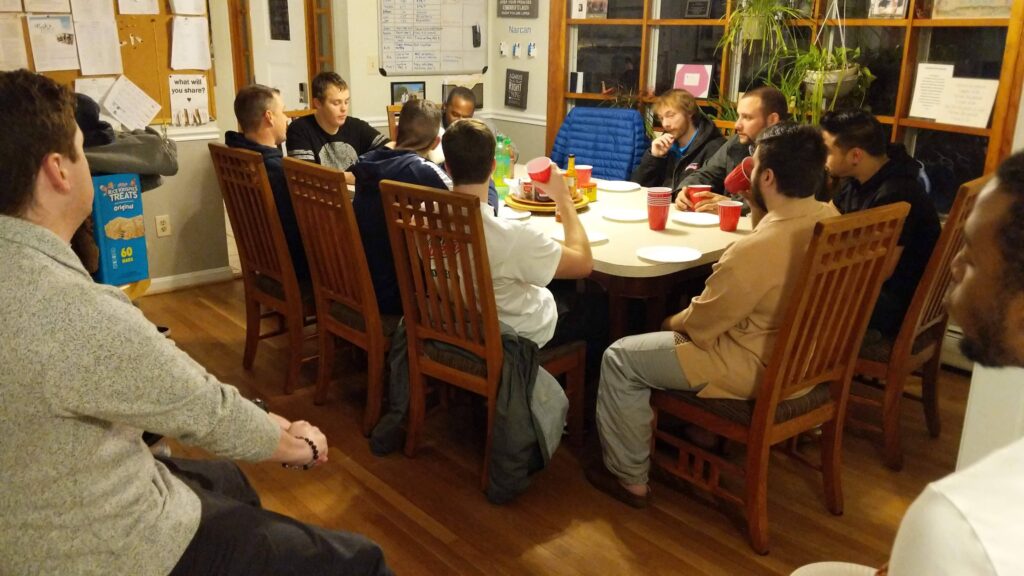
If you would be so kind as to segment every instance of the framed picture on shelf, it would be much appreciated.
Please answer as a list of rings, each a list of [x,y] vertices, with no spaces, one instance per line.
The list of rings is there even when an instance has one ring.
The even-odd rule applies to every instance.
[[[934,0],[932,18],[937,19],[962,18],[1009,18],[1013,0]]]
[[[683,17],[689,19],[706,19],[710,17],[711,5],[711,0],[686,0]]]
[[[607,19],[608,4],[608,0],[586,0],[587,5],[585,18],[592,19]],[[583,0],[576,0],[577,3]]]
[[[391,100],[392,104],[403,104],[411,99],[425,99],[425,82],[391,82]]]
[[[909,0],[871,0],[869,11],[869,18],[901,19],[905,18],[907,7]]]

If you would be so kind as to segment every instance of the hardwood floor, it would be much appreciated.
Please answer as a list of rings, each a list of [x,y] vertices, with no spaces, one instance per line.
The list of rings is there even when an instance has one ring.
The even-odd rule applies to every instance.
[[[901,516],[925,484],[954,470],[969,380],[959,373],[943,372],[940,388],[943,434],[937,441],[928,437],[919,405],[904,403],[905,469],[897,474],[884,467],[873,442],[847,434],[844,445],[845,515],[833,517],[824,507],[820,475],[780,454],[772,456],[769,489],[770,555],[758,556],[750,549],[736,515],[690,491],[654,481],[651,508],[635,511],[593,489],[583,477],[576,454],[564,443],[548,468],[535,476],[528,492],[508,506],[491,506],[477,487],[483,440],[463,413],[438,411],[429,416],[421,449],[414,460],[397,453],[381,459],[372,455],[359,429],[365,400],[365,375],[353,356],[340,352],[338,376],[329,403],[316,407],[312,401],[315,365],[307,365],[300,389],[290,396],[282,393],[287,351],[284,336],[261,342],[252,372],[243,370],[244,318],[241,280],[144,298],[139,306],[153,322],[169,326],[176,344],[221,380],[236,386],[246,395],[265,398],[272,410],[290,419],[306,419],[323,429],[331,443],[328,464],[310,472],[288,471],[274,464],[242,464],[268,508],[314,524],[361,533],[379,542],[396,574],[541,574],[545,575],[708,574],[786,574],[802,564],[830,559],[878,565],[885,561]],[[201,455],[200,450],[174,445],[175,456]]]

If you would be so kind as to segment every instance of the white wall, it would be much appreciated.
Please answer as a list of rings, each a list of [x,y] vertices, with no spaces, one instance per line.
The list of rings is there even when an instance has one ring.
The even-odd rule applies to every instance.
[[[525,157],[543,155],[547,89],[548,28],[550,0],[539,0],[538,19],[497,19],[497,0],[488,0],[488,69],[484,76],[484,108],[477,113],[479,117],[490,120],[500,130],[510,135]],[[427,99],[440,101],[443,75],[382,77],[379,73],[378,48],[379,20],[377,2],[335,0],[335,42],[347,46],[347,53],[343,54],[336,45],[339,71],[350,85],[352,100],[351,114],[381,129],[386,127],[385,105],[390,104],[390,83],[401,81],[425,81]],[[520,110],[504,106],[504,88],[505,72],[507,68],[529,71],[528,108]],[[521,42],[522,53],[521,58],[499,57],[498,41]],[[531,42],[538,44],[537,57],[526,59],[526,45]],[[510,27],[528,28],[529,31],[510,30]],[[348,75],[341,72],[347,65]]]

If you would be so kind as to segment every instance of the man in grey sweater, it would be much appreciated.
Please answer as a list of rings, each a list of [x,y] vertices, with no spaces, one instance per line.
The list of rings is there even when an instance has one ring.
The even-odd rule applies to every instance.
[[[155,460],[141,440],[141,430],[167,435],[225,457],[311,468],[327,460],[327,438],[313,425],[266,413],[210,374],[167,339],[115,288],[94,283],[69,247],[70,237],[92,210],[93,189],[71,91],[46,78],[23,70],[0,73],[0,233],[0,435],[0,574],[389,574],[380,549],[366,538],[305,525],[259,507],[259,499],[236,466],[226,461]]]

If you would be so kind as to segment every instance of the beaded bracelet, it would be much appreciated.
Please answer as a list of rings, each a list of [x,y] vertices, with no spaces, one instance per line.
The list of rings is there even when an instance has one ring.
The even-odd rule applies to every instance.
[[[308,470],[314,466],[318,460],[319,456],[318,450],[314,442],[308,438],[304,437],[295,437],[306,442],[310,447],[312,451],[312,460],[306,464],[300,465],[293,465],[285,463],[281,463],[283,467],[289,469],[295,469]]]

